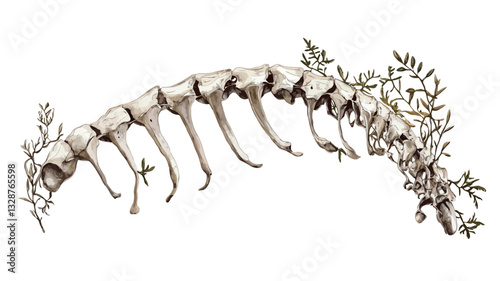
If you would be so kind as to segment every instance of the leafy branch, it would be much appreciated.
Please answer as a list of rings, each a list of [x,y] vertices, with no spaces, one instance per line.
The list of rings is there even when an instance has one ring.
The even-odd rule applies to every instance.
[[[395,70],[392,66],[388,66],[388,78],[381,78],[380,82],[382,86],[380,90],[381,94],[380,100],[385,104],[392,109],[394,113],[403,118],[403,115],[399,108],[398,101],[403,101],[413,110],[411,103],[413,97],[411,94],[408,100],[405,98],[401,92],[401,80],[402,76],[394,77],[394,70]],[[400,96],[390,100],[390,93],[395,91]],[[388,82],[393,87],[389,90],[385,90],[384,87]],[[397,86],[396,84],[397,81]]]
[[[353,76],[354,81],[349,81],[349,72],[345,72],[339,64],[337,70],[342,81],[349,84],[367,95],[379,85],[371,81],[379,77],[380,87],[380,100],[411,127],[417,127],[407,119],[413,117],[413,121],[418,125],[421,140],[434,157],[434,162],[438,161],[442,155],[449,157],[452,156],[444,150],[451,144],[448,140],[442,143],[444,134],[450,131],[454,126],[449,125],[451,114],[449,109],[445,115],[438,112],[446,106],[437,102],[438,98],[446,88],[440,86],[440,81],[434,73],[434,68],[422,73],[424,62],[417,62],[416,58],[407,52],[403,58],[394,50],[393,55],[400,64],[398,68],[389,65],[387,77],[381,77],[375,74],[375,70]],[[312,44],[310,40],[305,39],[307,56],[303,53],[301,63],[311,71],[326,76],[326,65],[332,63],[335,59],[328,59],[324,50],[319,51],[319,47]],[[469,170],[457,181],[448,181],[450,187],[453,183],[458,189],[460,196],[462,191],[468,194],[473,200],[476,210],[478,207],[478,201],[483,199],[474,193],[478,191],[487,191],[482,186],[474,185],[478,180],[471,177]],[[467,221],[463,220],[462,213],[457,210],[457,216],[462,222],[459,233],[466,234],[469,239],[471,235],[478,226],[485,225],[476,218],[475,213]],[[418,86],[414,87],[403,88],[402,82],[404,74],[415,81]],[[374,147],[377,143],[380,147],[380,137],[374,129],[369,135]],[[333,112],[337,114],[335,106],[331,104]],[[343,152],[339,149],[339,162]],[[429,78],[433,76],[433,82],[429,82]],[[396,94],[395,98],[390,96]]]
[[[326,51],[324,50],[319,51],[319,48],[311,43],[311,40],[306,40],[308,39],[303,38],[306,44],[306,48],[305,51],[306,53],[302,53],[302,58],[301,63],[305,66],[312,72],[316,72],[324,76],[328,76],[326,74],[327,66],[325,65],[332,63],[334,59],[329,60],[326,56]],[[307,53],[307,57],[306,54]]]
[[[462,223],[459,228],[460,234],[466,234],[467,238],[470,239],[470,234],[476,234],[475,229],[481,225],[485,224],[477,220],[477,219],[474,212],[473,216],[466,221],[464,221],[463,217],[463,213],[459,212],[461,211],[456,210],[457,216],[461,221]]]
[[[305,53],[302,53],[302,58],[301,63],[308,69],[312,72],[316,72],[321,75],[326,76],[327,64],[333,63],[334,59],[328,59],[325,51],[323,48],[320,52],[318,47],[310,42],[312,41],[304,38],[303,39],[306,44]],[[348,83],[357,88],[357,89],[366,93],[377,87],[377,84],[368,84],[370,80],[381,77],[379,75],[375,75],[375,70],[370,71],[370,70],[365,73],[361,73],[357,76],[353,76],[354,82],[348,82],[349,72],[344,75],[343,69],[338,64],[337,70],[343,82]]]
[[[440,87],[440,81],[434,73],[434,69],[430,69],[425,75],[420,74],[423,68],[423,62],[417,63],[415,57],[411,56],[407,52],[403,59],[395,50],[393,54],[396,60],[402,65],[396,69],[390,65],[388,68],[388,77],[380,79],[381,85],[381,101],[391,108],[395,113],[404,118],[403,113],[414,117],[413,121],[420,124],[419,127],[420,135],[425,147],[428,147],[434,158],[436,163],[442,155],[449,157],[452,155],[444,151],[451,142],[447,141],[440,146],[444,134],[453,129],[453,126],[449,126],[451,111],[447,111],[446,116],[439,116],[438,111],[446,106],[443,104],[437,105],[437,100],[447,87]],[[477,210],[478,207],[478,201],[483,199],[475,194],[476,191],[486,191],[486,189],[480,186],[474,185],[478,180],[470,177],[470,170],[462,175],[458,181],[447,181],[450,186],[453,184],[458,188],[460,196],[462,191],[467,192],[472,199]],[[469,239],[471,233],[475,234],[475,229],[479,226],[484,224],[477,219],[475,214],[465,222],[463,219],[463,215],[460,211],[456,210],[457,216],[462,222],[459,228],[461,234],[466,234]],[[402,88],[402,75],[395,75],[395,71],[402,74],[407,73],[410,78],[414,79],[417,83],[418,87],[414,88],[407,88],[403,94]],[[403,102],[407,108],[406,110],[401,110],[398,105],[398,101]],[[433,84],[431,87],[426,81],[434,74]],[[390,99],[389,94],[395,91],[398,95],[395,99]],[[420,97],[415,96],[420,93]]]
[[[482,200],[482,198],[475,194],[478,191],[486,192],[486,189],[484,187],[474,184],[480,179],[476,179],[470,176],[470,170],[468,171],[463,173],[461,177],[456,181],[448,180],[449,186],[454,185],[458,188],[459,194],[460,196],[462,191],[468,194],[471,199],[472,197],[476,210],[478,207],[478,200]],[[460,183],[463,179],[463,183],[460,184]]]
[[[378,85],[377,83],[373,84],[368,84],[370,80],[381,77],[379,76],[381,75],[375,75],[375,70],[370,71],[369,69],[366,73],[361,73],[360,72],[358,76],[353,76],[354,80],[354,82],[349,82],[348,80],[349,76],[349,72],[347,72],[344,77],[344,72],[340,65],[338,65],[337,70],[343,82],[347,83],[357,88],[357,90],[361,91],[368,94],[370,93],[372,89],[376,88]]]
[[[433,87],[432,94],[428,89],[432,88],[425,81],[434,74],[434,69],[429,70],[424,77],[421,73],[423,66],[423,62],[417,63],[415,57],[406,53],[404,59],[395,51],[393,51],[394,58],[402,65],[396,69],[390,65],[388,68],[388,77],[380,78],[381,86],[381,101],[395,111],[400,117],[404,117],[403,112],[416,118],[413,121],[420,124],[419,129],[422,141],[434,156],[434,161],[438,161],[441,155],[452,156],[444,151],[451,142],[445,142],[441,147],[440,145],[444,134],[454,128],[449,125],[451,113],[449,109],[445,117],[438,115],[438,111],[445,107],[445,104],[437,105],[436,103],[438,96],[442,94],[446,87],[440,87],[440,80],[434,75]],[[415,88],[407,88],[403,94],[401,82],[402,76],[395,76],[395,70],[399,73],[407,72],[409,77],[416,80],[419,86]],[[407,106],[407,110],[401,110],[398,105],[397,101],[402,101]],[[389,93],[396,92],[399,96],[390,100]],[[415,98],[416,93],[421,93],[421,97]],[[415,126],[408,121],[410,126]]]
[[[52,123],[54,116],[55,109],[48,109],[50,103],[46,103],[45,106],[39,105],[40,109],[37,121],[41,124],[37,126],[40,132],[40,136],[35,143],[32,139],[29,143],[26,139],[24,143],[21,147],[28,158],[24,163],[24,168],[27,176],[26,187],[27,197],[21,197],[20,199],[32,204],[33,209],[29,211],[37,220],[43,232],[45,232],[42,222],[43,214],[49,216],[47,211],[50,207],[50,204],[55,204],[51,201],[52,193],[50,191],[48,197],[46,197],[40,194],[38,188],[42,188],[40,181],[40,172],[41,164],[36,162],[35,156],[51,144],[58,141],[63,136],[62,131],[63,126],[62,123],[59,125],[57,138],[53,139],[49,138],[49,127]],[[40,209],[41,214],[37,213]]]
[[[459,196],[463,192],[468,194],[472,200],[477,210],[479,201],[483,199],[476,194],[477,191],[487,192],[485,188],[476,184],[476,182],[480,179],[476,179],[470,176],[470,170],[463,173],[461,177],[457,181],[448,180],[448,184],[451,186],[454,185],[458,188]],[[459,228],[461,234],[466,234],[467,238],[470,238],[471,233],[475,234],[475,229],[481,225],[485,225],[476,218],[476,214],[474,212],[473,216],[466,221],[463,220],[463,213],[457,210],[456,209],[457,217],[462,223]]]
[[[141,164],[142,171],[137,171],[142,177],[144,181],[144,183],[148,186],[149,186],[145,176],[146,176],[147,173],[153,171],[155,167],[155,166],[150,167],[149,165],[146,166],[145,162],[145,158],[143,158]]]

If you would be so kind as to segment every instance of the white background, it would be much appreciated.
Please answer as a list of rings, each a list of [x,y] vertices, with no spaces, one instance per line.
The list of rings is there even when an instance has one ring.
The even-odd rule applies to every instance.
[[[401,187],[402,180],[395,165],[385,157],[369,156],[366,152],[363,128],[343,126],[346,138],[362,157],[355,161],[344,157],[342,163],[316,145],[309,131],[305,107],[300,99],[293,107],[266,95],[262,103],[281,138],[292,142],[294,150],[305,152],[303,157],[295,157],[278,149],[265,138],[250,146],[252,138],[263,134],[247,102],[232,95],[224,104],[228,119],[241,143],[254,162],[265,164],[261,169],[254,169],[238,161],[226,143],[209,106],[197,103],[193,107],[193,118],[214,174],[213,182],[204,193],[197,191],[205,180],[190,140],[179,118],[166,111],[160,115],[161,127],[179,165],[181,179],[178,192],[170,203],[164,203],[171,187],[167,163],[143,128],[133,125],[128,132],[129,145],[137,163],[144,157],[157,168],[148,175],[150,186],[140,185],[139,215],[129,215],[132,200],[133,174],[115,147],[103,142],[99,148],[99,159],[112,188],[123,196],[113,200],[89,163],[80,161],[76,172],[53,197],[55,204],[44,221],[47,232],[43,235],[24,202],[19,202],[18,275],[7,273],[5,264],[0,267],[2,280],[406,280],[498,280],[499,218],[497,114],[500,88],[498,25],[498,6],[492,1],[459,2],[453,1],[312,1],[297,3],[285,1],[70,1],[42,8],[48,0],[36,1],[3,1],[0,8],[1,30],[1,103],[3,107],[1,162],[16,161],[21,179],[18,191],[23,196],[24,172],[21,166],[25,158],[19,146],[24,140],[37,137],[36,118],[39,103],[49,102],[56,110],[55,128],[62,121],[66,136],[77,126],[95,121],[110,107],[130,101],[153,85],[172,85],[192,74],[240,66],[253,67],[266,63],[299,66],[304,36],[326,50],[329,57],[337,59],[328,71],[335,76],[337,63],[352,73],[374,69],[384,75],[388,65],[397,65],[391,51],[408,52],[424,63],[424,71],[433,67],[447,89],[440,99],[454,110],[453,121],[457,127],[448,134],[451,157],[440,161],[454,180],[469,168],[488,190],[478,211],[479,218],[486,223],[469,241],[464,235],[447,236],[435,218],[435,212],[430,206],[423,209],[429,217],[419,225],[414,219],[418,198]],[[340,145],[336,123],[321,108],[315,115],[319,133]],[[473,211],[471,199],[461,196],[454,205],[470,216]],[[1,255],[6,257],[7,228],[0,227]],[[320,261],[314,255],[322,244],[317,241],[331,241],[330,253],[322,249]],[[4,215],[6,200],[2,199],[0,206]],[[289,117],[279,119],[284,110]]]

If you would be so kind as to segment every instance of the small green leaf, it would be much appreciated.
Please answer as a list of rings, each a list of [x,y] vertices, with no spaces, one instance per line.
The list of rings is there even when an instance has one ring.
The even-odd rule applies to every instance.
[[[394,57],[400,62],[402,63],[403,62],[401,58],[398,53],[394,50],[393,53]]]
[[[342,154],[346,155],[346,153],[341,147],[338,151],[338,156],[339,162],[341,162],[341,158]]]
[[[435,111],[437,111],[443,108],[445,105],[444,104],[442,105],[436,106],[432,109]]]
[[[440,79],[439,81],[436,75],[434,77],[434,82],[437,87],[440,83]]]
[[[420,114],[414,111],[412,111],[402,110],[402,112],[408,113],[408,114],[416,116],[420,116]]]
[[[429,112],[429,106],[421,97],[420,100],[425,109],[427,109]]]
[[[431,69],[427,74],[425,77],[426,78],[430,77],[434,72],[434,69]]]
[[[32,203],[32,201],[24,197],[21,197],[18,199],[23,200],[27,202]]]
[[[431,98],[431,99],[435,99],[435,95],[434,97],[430,92],[426,90],[425,93],[425,94]]]
[[[341,77],[344,77],[344,73],[340,65],[338,65],[337,68],[338,72]]]
[[[444,143],[442,147],[442,151],[451,143],[448,141]]]
[[[414,57],[412,55],[411,60],[411,68],[414,68],[415,64],[415,62],[416,62]]]
[[[437,96],[441,94],[447,87],[445,87],[441,89],[436,92],[435,96]]]
[[[455,127],[453,126],[446,128],[443,133],[445,133],[449,131]]]
[[[415,89],[411,88],[409,88],[405,91],[409,93],[411,93],[409,94],[415,93]]]

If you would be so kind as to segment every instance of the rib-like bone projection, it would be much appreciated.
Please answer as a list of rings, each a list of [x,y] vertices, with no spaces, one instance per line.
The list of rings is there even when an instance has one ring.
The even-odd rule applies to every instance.
[[[253,167],[261,167],[263,164],[256,164],[250,161],[248,155],[241,149],[235,136],[227,120],[223,109],[222,102],[226,97],[224,99],[224,88],[226,83],[232,78],[230,69],[206,74],[199,74],[196,76],[198,83],[198,91],[203,98],[209,103],[213,111],[217,121],[221,129],[228,144],[239,159],[244,162]]]
[[[383,149],[377,149],[371,146],[369,138],[371,126],[377,113],[377,101],[375,97],[366,94],[360,91],[355,91],[358,98],[355,102],[356,106],[360,109],[360,113],[362,118],[362,126],[365,127],[366,137],[366,141],[368,152],[371,156],[375,153],[379,155],[383,155],[384,151]]]
[[[178,167],[167,142],[161,133],[158,121],[158,117],[161,110],[159,102],[159,91],[159,87],[153,87],[139,98],[123,106],[130,114],[137,124],[144,126],[149,134],[153,139],[158,148],[167,161],[169,167],[171,179],[173,183],[173,187],[171,193],[167,198],[167,202],[175,194],[178,185],[179,177]]]
[[[267,64],[254,68],[236,68],[233,72],[233,74],[236,78],[236,87],[241,90],[245,91],[250,102],[253,111],[262,128],[275,144],[281,149],[289,152],[296,156],[302,156],[300,152],[296,153],[291,150],[291,143],[281,140],[269,123],[262,106],[261,99],[264,93],[265,86],[267,85],[267,80],[269,76],[269,67]]]
[[[346,114],[349,116],[353,109],[355,99],[356,95],[356,89],[350,85],[336,79],[335,83],[336,89],[332,95],[332,99],[335,106],[337,110],[338,114],[337,113],[338,127],[339,131],[342,142],[346,149],[346,154],[350,157],[354,159],[360,158],[359,157],[354,150],[345,140],[343,136],[341,125],[341,120]]]
[[[191,76],[183,81],[173,86],[161,88],[162,99],[159,103],[164,107],[179,115],[192,141],[198,156],[202,169],[206,175],[206,183],[199,189],[202,190],[208,186],[212,172],[208,164],[201,141],[197,133],[194,128],[191,115],[191,108],[195,98],[195,93],[193,89],[193,86],[195,82],[194,76]],[[169,202],[173,195],[172,193],[165,201]]]
[[[44,187],[50,191],[56,192],[65,180],[73,175],[78,160],[86,160],[92,164],[112,197],[117,198],[121,195],[113,191],[109,185],[97,159],[97,148],[100,141],[112,142],[124,157],[134,174],[134,198],[130,211],[133,215],[139,212],[138,199],[139,178],[136,165],[126,140],[127,130],[131,124],[136,124],[144,127],[168,163],[173,188],[166,200],[167,202],[175,195],[179,182],[179,171],[169,146],[161,132],[158,120],[159,114],[164,108],[180,117],[192,141],[200,162],[201,167],[206,175],[206,182],[199,190],[205,189],[210,182],[211,172],[201,141],[194,127],[191,115],[192,104],[196,101],[210,105],[220,128],[227,142],[237,158],[253,167],[262,166],[252,162],[240,146],[225,115],[223,103],[233,92],[243,99],[248,99],[253,112],[260,125],[276,146],[296,156],[302,156],[301,152],[292,151],[290,142],[283,141],[270,125],[262,105],[262,96],[270,91],[275,98],[284,100],[292,105],[297,97],[301,97],[306,105],[310,129],[314,139],[319,146],[329,152],[336,152],[339,148],[330,141],[318,135],[314,126],[313,112],[326,103],[327,113],[336,119],[341,141],[347,155],[355,160],[360,157],[344,138],[340,121],[347,115],[350,126],[357,124],[365,129],[368,154],[386,155],[397,164],[398,169],[405,177],[404,187],[415,192],[420,199],[415,217],[418,223],[422,222],[426,217],[421,208],[426,205],[432,205],[436,210],[437,219],[447,234],[453,234],[458,230],[453,203],[455,196],[448,185],[446,169],[439,167],[433,156],[411,129],[407,121],[399,116],[374,97],[359,91],[350,85],[332,77],[319,76],[297,67],[275,66],[262,65],[254,68],[239,68],[192,75],[179,83],[168,87],[154,87],[135,100],[125,104],[111,108],[95,122],[78,127],[63,141],[59,141],[54,145],[42,167],[41,175]],[[382,147],[381,141],[385,142],[385,148]],[[354,113],[354,120],[350,119]]]
[[[107,182],[106,178],[99,165],[97,157],[97,148],[99,145],[99,141],[96,137],[95,131],[88,125],[82,125],[74,130],[67,138],[66,141],[73,149],[74,153],[79,156],[83,159],[89,161],[94,167],[98,173],[102,181],[110,193],[114,198],[118,198],[122,195],[113,191],[109,186]]]
[[[326,99],[331,99],[330,90],[334,88],[334,81],[333,77],[325,77],[316,75],[308,71],[306,71],[303,76],[303,83],[300,89],[304,92],[303,97],[307,107],[307,113],[309,121],[310,128],[314,138],[317,144],[322,148],[329,152],[334,152],[339,149],[332,143],[326,139],[318,136],[314,127],[313,122],[313,118],[312,114],[314,109],[318,109],[325,100]],[[347,154],[351,157],[352,155],[351,153]]]

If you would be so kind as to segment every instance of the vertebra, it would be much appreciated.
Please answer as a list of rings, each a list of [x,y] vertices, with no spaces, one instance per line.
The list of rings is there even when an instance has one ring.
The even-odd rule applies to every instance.
[[[302,156],[301,152],[292,151],[290,142],[281,140],[269,123],[261,103],[262,96],[270,91],[276,98],[293,104],[297,96],[302,97],[307,107],[307,114],[312,135],[319,146],[329,152],[336,152],[339,148],[328,140],[318,135],[314,127],[313,111],[326,104],[328,114],[336,118],[342,143],[348,156],[354,159],[360,158],[343,137],[341,125],[341,119],[347,115],[351,126],[357,125],[365,128],[368,154],[386,155],[397,164],[399,170],[406,178],[404,187],[415,192],[420,199],[415,217],[420,224],[426,217],[421,210],[422,206],[431,204],[436,209],[437,219],[442,225],[447,234],[455,234],[457,227],[455,212],[452,203],[455,197],[448,185],[446,169],[439,167],[428,150],[413,132],[407,122],[371,95],[361,92],[350,85],[332,77],[319,76],[297,67],[273,66],[263,65],[255,68],[237,68],[232,71],[228,69],[210,73],[192,75],[175,85],[167,87],[154,87],[137,99],[126,104],[111,108],[94,123],[76,128],[66,139],[55,144],[42,167],[42,178],[44,187],[50,191],[57,191],[62,183],[74,174],[77,160],[86,160],[92,163],[111,195],[116,198],[121,196],[110,188],[97,160],[97,148],[100,141],[112,142],[118,149],[126,160],[135,175],[134,199],[130,212],[134,214],[139,213],[138,200],[138,189],[139,179],[135,162],[126,142],[126,131],[132,123],[144,126],[167,161],[173,186],[171,193],[167,197],[167,202],[175,195],[179,180],[179,171],[175,160],[165,139],[161,133],[158,121],[159,112],[166,109],[180,117],[193,143],[202,168],[206,175],[206,182],[199,190],[205,189],[210,182],[211,172],[203,147],[194,127],[191,116],[191,106],[195,100],[211,106],[217,121],[228,144],[239,159],[253,167],[262,166],[252,162],[240,146],[226,118],[222,103],[230,94],[235,93],[240,97],[248,100],[258,122],[277,147],[296,156]],[[396,148],[397,158],[391,153],[391,148]],[[372,146],[369,137],[374,135],[375,140]],[[381,147],[380,140],[385,141],[386,149]],[[349,120],[354,112],[354,121]],[[408,177],[413,177],[413,183]]]

